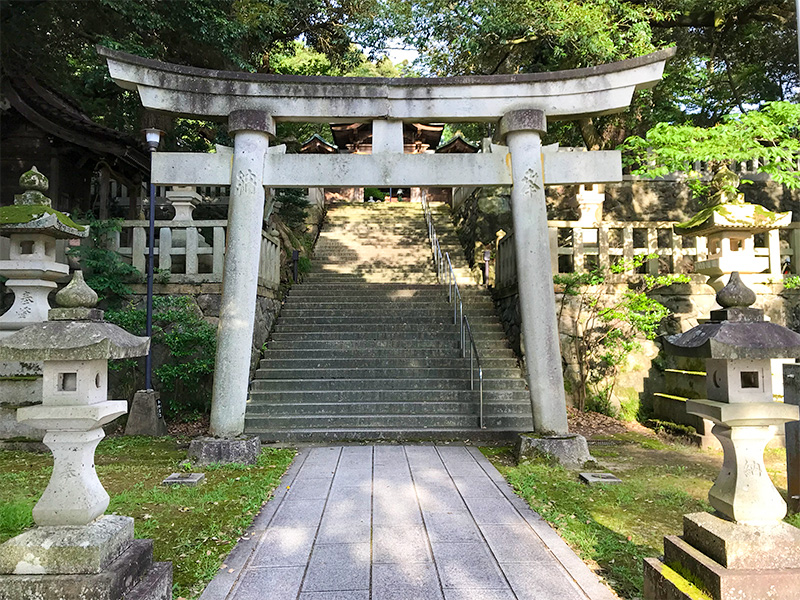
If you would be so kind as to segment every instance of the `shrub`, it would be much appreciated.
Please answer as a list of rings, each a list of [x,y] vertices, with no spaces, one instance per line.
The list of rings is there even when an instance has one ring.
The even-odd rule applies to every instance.
[[[208,413],[211,401],[211,378],[214,368],[216,348],[216,333],[214,328],[202,318],[198,308],[190,296],[156,296],[153,300],[153,329],[152,342],[154,358],[162,359],[152,372],[158,382],[167,416],[188,416],[198,413]],[[107,311],[106,319],[136,335],[145,335],[146,314],[144,305],[134,307],[132,305],[124,309]],[[127,361],[121,361],[119,365],[112,365],[117,370],[130,369],[135,380],[143,380],[144,374],[138,367]]]

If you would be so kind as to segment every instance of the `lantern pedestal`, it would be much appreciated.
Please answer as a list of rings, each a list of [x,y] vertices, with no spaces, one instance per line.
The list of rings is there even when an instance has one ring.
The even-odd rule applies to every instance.
[[[683,536],[665,536],[664,541],[664,560],[648,558],[644,560],[644,597],[650,599],[689,600],[698,598],[697,585],[714,600],[764,599],[777,600],[795,600],[800,594],[800,530],[786,523],[778,522],[768,527],[750,526],[731,522],[708,513],[692,513],[684,516]]]

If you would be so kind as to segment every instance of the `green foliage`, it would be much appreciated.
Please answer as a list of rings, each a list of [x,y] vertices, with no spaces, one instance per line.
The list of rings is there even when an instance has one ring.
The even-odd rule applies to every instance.
[[[154,59],[206,68],[266,72],[270,70],[271,56],[275,53],[291,53],[297,39],[302,38],[308,46],[327,55],[335,65],[351,51],[351,41],[343,25],[347,18],[365,8],[360,0],[333,2],[326,0],[114,0],[53,0],[49,1],[5,0],[0,4],[3,33],[0,42],[4,71],[34,76],[75,99],[90,116],[106,125],[139,134],[142,111],[137,94],[120,88],[111,80],[104,62],[93,48],[98,44]]]
[[[574,315],[573,330],[567,334],[572,353],[576,357],[579,381],[577,388],[578,408],[613,415],[612,399],[618,376],[627,363],[629,355],[639,348],[641,339],[654,339],[662,320],[669,315],[668,309],[647,294],[655,289],[690,280],[686,275],[631,276],[628,289],[616,296],[607,295],[603,286],[609,276],[637,270],[651,260],[657,260],[657,255],[637,255],[632,261],[620,261],[606,270],[598,269],[584,273],[555,274],[553,282],[563,288],[559,313],[559,320],[569,305]]]
[[[800,105],[788,102],[770,102],[760,110],[730,114],[721,123],[709,128],[665,123],[659,123],[643,137],[634,136],[627,139],[622,146],[626,164],[635,166],[633,173],[649,176],[662,176],[672,172],[682,172],[687,174],[696,194],[703,194],[707,191],[706,184],[699,181],[699,174],[693,168],[694,161],[706,161],[716,170],[723,164],[759,159],[758,171],[769,174],[773,180],[793,189],[800,188],[800,173],[795,169],[800,147]]]
[[[298,272],[301,274],[306,274],[310,272],[311,268],[311,261],[308,257],[304,256],[300,256],[298,260]]]
[[[274,201],[282,203],[277,213],[285,225],[291,229],[295,229],[303,225],[308,215],[308,202],[306,190],[298,188],[278,188],[275,193]]]
[[[691,437],[696,433],[696,429],[691,426],[655,419],[648,419],[645,423],[646,426],[658,432],[665,431],[674,435]]]
[[[216,331],[202,317],[192,298],[185,296],[155,296],[153,300],[153,329],[152,342],[154,355],[165,357],[152,373],[159,383],[167,416],[186,415],[209,412],[211,398],[211,378],[214,369],[216,349]],[[136,335],[145,335],[146,315],[144,306],[135,307],[130,306],[122,310],[107,311],[106,316],[107,320]],[[131,363],[124,363],[119,368],[131,368]]]
[[[97,220],[91,213],[87,213],[83,218],[89,226],[89,235],[88,242],[68,249],[68,255],[77,257],[84,272],[86,283],[97,292],[100,299],[105,301],[111,307],[119,306],[122,300],[132,292],[127,284],[141,281],[142,275],[131,265],[124,262],[118,253],[110,249],[110,234],[120,231],[122,220],[118,219],[105,221]]]
[[[796,275],[792,275],[784,278],[783,283],[785,289],[790,290],[796,289],[800,288],[800,276]]]
[[[373,200],[382,201],[385,199],[386,195],[385,193],[376,188],[364,188],[364,200],[375,199]]]

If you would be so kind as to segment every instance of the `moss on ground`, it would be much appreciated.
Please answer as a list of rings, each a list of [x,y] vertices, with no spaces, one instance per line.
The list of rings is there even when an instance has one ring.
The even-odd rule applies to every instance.
[[[206,474],[206,482],[196,487],[164,487],[161,482],[168,474],[185,470],[182,465],[186,458],[186,441],[173,438],[111,437],[102,441],[97,450],[96,461],[98,476],[111,497],[108,512],[134,517],[136,538],[153,538],[155,560],[172,561],[174,569],[174,597],[194,598],[199,596],[206,584],[219,570],[223,560],[273,491],[295,454],[293,450],[264,448],[256,466],[226,465],[191,469]],[[52,465],[51,455],[0,451],[0,543],[32,525],[31,510],[49,481]]]

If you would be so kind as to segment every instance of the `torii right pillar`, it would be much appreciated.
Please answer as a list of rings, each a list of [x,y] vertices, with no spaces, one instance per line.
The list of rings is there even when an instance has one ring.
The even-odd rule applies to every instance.
[[[568,432],[566,405],[548,236],[547,216],[543,177],[541,134],[546,131],[546,116],[542,110],[527,109],[509,112],[500,121],[500,134],[510,150],[512,176],[511,203],[518,276],[518,285],[521,326],[526,346],[525,361],[531,399],[534,428],[538,434],[564,434]]]

